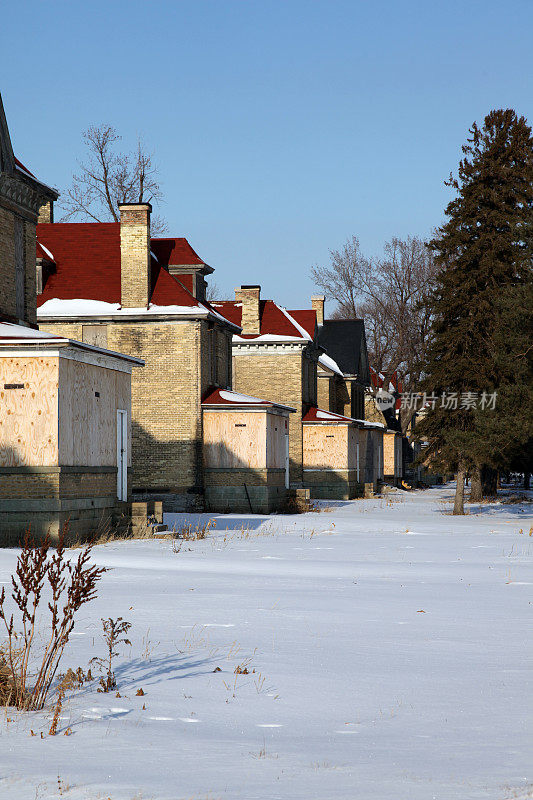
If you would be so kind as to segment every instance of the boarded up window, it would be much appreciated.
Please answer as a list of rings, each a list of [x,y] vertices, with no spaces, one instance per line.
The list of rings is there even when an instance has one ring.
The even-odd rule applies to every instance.
[[[82,338],[83,342],[102,348],[107,348],[107,325],[82,325]]]
[[[15,216],[14,221],[14,245],[15,267],[15,293],[16,315],[20,320],[25,320],[25,265],[24,242],[24,223],[21,217]]]

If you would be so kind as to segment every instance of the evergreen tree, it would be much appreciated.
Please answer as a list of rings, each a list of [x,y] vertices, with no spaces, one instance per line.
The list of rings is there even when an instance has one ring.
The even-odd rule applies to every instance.
[[[432,403],[419,427],[419,435],[428,442],[427,456],[440,466],[457,471],[457,489],[454,513],[463,513],[464,478],[466,471],[508,465],[531,436],[527,415],[530,410],[531,380],[531,360],[528,356],[526,317],[531,318],[531,285],[533,246],[533,143],[532,132],[524,117],[518,118],[514,110],[495,110],[488,114],[481,128],[475,122],[464,147],[457,178],[450,177],[448,183],[457,193],[446,209],[447,222],[438,230],[430,245],[440,268],[432,301],[434,320],[426,364],[425,390],[439,396],[455,392],[459,399],[457,411],[443,406],[440,399]],[[494,412],[467,406],[467,392],[479,395],[499,393]]]

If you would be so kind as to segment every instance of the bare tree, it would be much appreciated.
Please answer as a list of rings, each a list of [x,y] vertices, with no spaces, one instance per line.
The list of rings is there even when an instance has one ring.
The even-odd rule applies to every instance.
[[[354,236],[345,243],[341,250],[330,250],[330,266],[314,266],[311,276],[327,295],[337,300],[338,306],[333,316],[339,318],[364,318],[367,337],[367,345],[372,366],[389,378],[396,372],[401,380],[405,391],[415,391],[421,379],[420,366],[428,340],[431,320],[428,298],[437,269],[430,250],[420,238],[408,236],[405,240],[395,237],[385,244],[383,258],[368,259],[361,252],[358,239]],[[411,410],[405,410],[401,416],[402,430],[406,431],[412,416]]]
[[[207,284],[206,291],[206,300],[209,302],[213,302],[221,297],[221,292],[217,283],[213,282]]]
[[[78,162],[79,170],[72,178],[72,185],[65,193],[61,205],[65,213],[61,221],[75,220],[100,222],[119,221],[118,204],[129,202],[162,202],[162,195],[158,178],[158,169],[151,154],[147,151],[143,142],[139,138],[135,151],[128,153],[117,152],[117,144],[122,139],[114,127],[107,125],[89,127],[83,134],[83,140],[87,154],[86,160]],[[166,232],[166,223],[155,215],[151,219],[151,230],[156,236]]]

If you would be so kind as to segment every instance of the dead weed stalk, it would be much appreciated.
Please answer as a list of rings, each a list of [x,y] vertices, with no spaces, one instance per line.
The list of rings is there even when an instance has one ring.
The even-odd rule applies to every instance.
[[[113,663],[113,659],[120,655],[117,648],[121,644],[126,644],[131,645],[131,641],[125,637],[132,624],[123,620],[122,616],[115,620],[111,618],[101,620],[103,627],[103,637],[107,647],[107,654],[104,658],[96,657],[92,658],[90,662],[95,664],[106,672],[105,677],[100,678],[100,687],[97,691],[106,693],[116,688],[116,682],[115,675],[112,668]]]
[[[74,627],[76,614],[82,606],[96,597],[96,584],[106,569],[89,565],[92,544],[85,547],[74,562],[66,560],[63,542],[67,532],[65,527],[58,541],[57,549],[49,556],[50,542],[48,535],[40,546],[36,546],[27,532],[22,549],[18,557],[15,572],[11,579],[12,586],[11,597],[20,615],[16,626],[14,614],[7,616],[5,587],[0,592],[0,618],[4,623],[8,638],[0,653],[0,703],[26,710],[40,710],[45,702],[65,648]],[[48,638],[35,674],[31,674],[31,658],[36,632],[38,614],[45,585],[49,588],[51,598],[47,604],[51,617],[49,623]]]

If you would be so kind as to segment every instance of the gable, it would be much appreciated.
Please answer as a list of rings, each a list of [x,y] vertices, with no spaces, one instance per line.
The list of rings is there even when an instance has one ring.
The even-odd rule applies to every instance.
[[[1,95],[0,96],[0,172],[12,174],[14,170],[14,155],[12,147]]]
[[[345,375],[357,375],[362,382],[368,382],[369,378],[364,321],[360,320],[325,320],[323,325],[319,327],[318,342],[335,361]]]
[[[316,328],[316,312],[311,310],[288,311],[271,300],[260,300],[259,306],[260,326],[260,336],[267,336],[284,338],[313,340]],[[242,315],[242,303],[234,301],[212,302],[213,307],[237,325],[241,325]],[[257,339],[257,335],[240,333],[238,338],[249,340]]]

